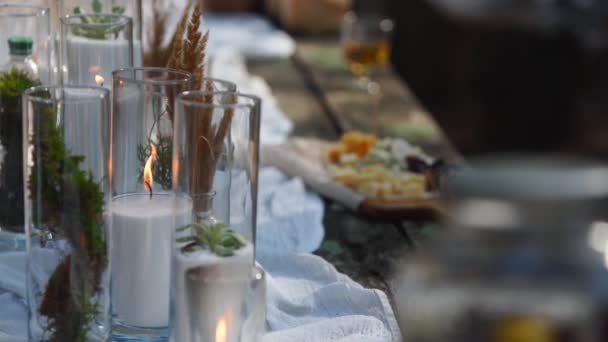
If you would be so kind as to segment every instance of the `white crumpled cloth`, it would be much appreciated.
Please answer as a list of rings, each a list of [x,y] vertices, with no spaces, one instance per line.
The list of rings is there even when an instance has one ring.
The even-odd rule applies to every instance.
[[[293,39],[283,31],[278,29],[266,18],[256,14],[231,14],[227,15],[219,14],[206,14],[204,18],[203,25],[210,31],[209,48],[213,50],[217,50],[228,46],[237,49],[242,54],[248,58],[266,59],[271,58],[285,58],[293,55],[296,49],[296,45]]]
[[[263,342],[276,342],[291,341],[314,342],[334,341],[351,342],[359,341],[368,342],[401,341],[400,331],[387,298],[383,291],[366,289],[338,271],[331,265],[319,257],[309,254],[293,254],[279,257],[262,254],[257,258],[267,271],[267,323],[269,331],[264,338]]]
[[[320,342],[330,341],[351,342],[401,341],[400,331],[396,323],[395,316],[385,294],[377,290],[366,289],[339,272],[331,265],[319,257],[309,254],[319,247],[324,235],[322,222],[324,206],[318,195],[308,192],[300,179],[291,179],[276,169],[264,167],[260,171],[259,215],[257,241],[258,260],[267,273],[267,331],[262,342],[283,342],[287,341]],[[26,341],[27,321],[27,311],[25,301],[25,251],[0,253],[0,342]],[[223,76],[239,85],[241,91],[255,94],[263,98],[262,142],[282,144],[291,130],[292,124],[278,107],[268,87],[262,79],[249,76],[240,56],[232,50],[225,49],[220,52],[213,52],[215,77]],[[35,277],[48,277],[53,267],[36,269]],[[53,263],[53,258],[47,258],[49,265]]]

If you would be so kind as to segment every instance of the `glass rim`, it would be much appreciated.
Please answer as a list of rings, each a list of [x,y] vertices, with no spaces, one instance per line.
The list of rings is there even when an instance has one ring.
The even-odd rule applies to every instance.
[[[22,95],[26,100],[49,104],[55,103],[58,101],[51,99],[42,97],[35,94],[41,91],[66,90],[90,90],[101,94],[101,99],[109,99],[110,95],[110,90],[106,88],[97,86],[75,85],[42,85],[38,86],[31,87],[24,91]]]
[[[4,4],[0,4],[0,17],[4,18],[11,17],[39,17],[48,16],[51,10],[47,7],[30,5],[31,4],[16,4],[6,3]],[[6,9],[21,9],[25,11],[18,13],[5,13],[3,10]],[[30,12],[26,12],[25,10],[31,10]]]
[[[236,93],[237,91],[237,87],[236,83],[226,80],[217,78],[209,77],[204,77],[203,76],[202,81],[210,81],[215,82],[226,85],[230,88],[234,88],[234,90],[229,90],[225,92],[232,92]]]
[[[105,14],[68,14],[60,18],[61,24],[70,27],[77,26],[95,28],[107,28],[129,26],[133,26],[133,19],[127,16],[115,14]],[[113,18],[117,20],[103,23],[93,23],[77,22],[73,22],[73,20],[78,19],[88,18],[89,17],[100,17]]]
[[[349,11],[344,15],[343,20],[344,23],[352,25],[368,25],[377,26],[382,32],[389,33],[393,32],[395,24],[395,20],[390,16],[385,15],[376,13],[372,13],[360,15],[353,11]]]
[[[257,96],[238,92],[224,91],[214,91],[196,90],[194,91],[186,91],[181,93],[176,96],[175,101],[190,106],[202,108],[222,108],[227,109],[231,108],[236,109],[248,108],[253,109],[258,107],[262,100]],[[245,98],[253,101],[253,104],[237,103],[229,104],[231,103],[221,104],[207,103],[191,99],[189,97],[198,95],[203,96],[209,95],[213,96],[232,95],[238,98]]]
[[[217,195],[217,191],[213,190],[212,191],[204,192],[194,193],[189,196],[193,197],[213,197]]]
[[[121,68],[112,72],[113,81],[119,80],[127,83],[136,84],[174,85],[194,84],[194,75],[189,72],[172,68],[160,67],[132,67],[130,68]],[[181,75],[182,77],[178,79],[157,79],[149,78],[141,80],[126,76],[127,73],[136,73],[138,72],[152,72],[167,73]]]

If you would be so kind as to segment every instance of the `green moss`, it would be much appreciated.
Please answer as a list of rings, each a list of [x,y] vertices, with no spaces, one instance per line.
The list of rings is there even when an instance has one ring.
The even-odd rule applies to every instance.
[[[32,194],[32,203],[35,217],[39,218],[37,223],[45,226],[52,232],[66,238],[71,247],[71,253],[56,269],[45,290],[39,312],[48,318],[47,331],[51,334],[49,341],[86,341],[88,326],[98,313],[98,307],[94,297],[101,289],[101,278],[107,264],[107,254],[106,241],[103,234],[104,224],[103,220],[104,196],[100,185],[95,181],[91,172],[81,170],[80,165],[84,160],[84,156],[74,155],[65,147],[63,133],[55,125],[56,114],[53,108],[48,108],[46,114],[34,116],[37,126],[37,134],[32,142],[33,147],[34,164],[28,186]]]
[[[7,72],[0,74],[0,96],[7,98],[19,99],[24,91],[31,87],[38,85],[39,83],[31,78],[28,72],[17,68],[13,68]]]
[[[2,160],[0,192],[0,225],[5,229],[13,229],[17,231],[22,231],[24,221],[23,194],[23,178],[22,121],[22,108],[21,95],[26,89],[38,85],[37,81],[31,78],[29,72],[14,68],[5,72],[0,72],[0,141],[5,153]]]

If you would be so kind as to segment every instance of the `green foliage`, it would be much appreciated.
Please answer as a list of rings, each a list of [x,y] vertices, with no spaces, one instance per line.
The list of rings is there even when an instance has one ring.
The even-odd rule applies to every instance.
[[[91,6],[93,13],[86,14],[82,10],[79,6],[78,6],[73,9],[73,13],[78,15],[81,14],[85,14],[82,18],[83,24],[89,24],[92,26],[76,27],[73,28],[73,34],[93,39],[106,39],[110,35],[119,33],[122,29],[122,27],[111,27],[110,25],[104,26],[94,26],[97,24],[111,24],[117,22],[112,18],[103,16],[103,5],[100,0],[93,0]],[[125,8],[121,6],[113,6],[110,13],[117,15],[121,15],[125,13]]]
[[[97,302],[92,302],[91,300],[92,294],[88,293],[87,289],[82,289],[80,297],[80,306],[82,314],[80,318],[83,323],[83,327],[87,326],[89,322],[93,321],[99,313],[98,305]],[[88,342],[87,330],[85,329],[79,329],[77,340],[77,342]]]
[[[92,173],[80,169],[80,165],[84,160],[84,156],[74,155],[65,147],[63,133],[55,127],[54,113],[49,113],[43,117],[38,116],[39,132],[38,140],[33,143],[36,149],[34,153],[34,166],[30,181],[30,191],[40,197],[41,201],[33,201],[34,211],[44,213],[43,219],[50,229],[60,232],[64,236],[72,238],[71,243],[74,248],[82,248],[90,253],[93,258],[105,258],[106,249],[103,234],[103,214],[104,196],[99,184],[94,181]],[[66,217],[73,218],[77,221],[66,221]],[[82,229],[84,233],[84,238],[78,234]],[[75,231],[65,231],[71,229]]]
[[[178,232],[183,232],[191,228],[193,235],[176,239],[178,243],[188,243],[182,250],[187,251],[195,247],[207,248],[218,256],[225,257],[234,255],[234,251],[239,249],[247,244],[243,237],[228,226],[222,223],[212,224],[194,223],[189,225],[184,226],[177,229]]]
[[[158,134],[158,142],[153,142],[157,149],[157,157],[153,167],[154,182],[161,185],[164,190],[170,190],[172,187],[172,160],[173,146],[172,137]],[[138,151],[137,153],[140,166],[139,175],[139,180],[143,183],[143,174],[145,162],[151,154],[151,149],[149,144],[143,145],[144,144],[138,146]]]
[[[24,220],[23,181],[22,118],[22,108],[21,95],[26,89],[38,85],[37,81],[31,78],[31,74],[26,71],[14,67],[10,70],[0,73],[0,141],[5,151],[2,161],[2,168],[0,172],[0,223],[4,230],[14,227],[22,227]]]
[[[65,147],[63,133],[55,125],[56,114],[55,108],[42,108],[34,118],[38,130],[32,142],[34,163],[28,185],[32,196],[32,202],[36,223],[67,239],[71,247],[71,264],[68,260],[70,256],[66,257],[67,266],[61,265],[56,269],[45,290],[44,299],[39,311],[49,319],[49,331],[53,334],[50,341],[86,341],[87,327],[99,312],[93,295],[100,290],[100,281],[107,264],[107,253],[106,242],[103,234],[104,226],[103,218],[104,196],[100,186],[93,178],[92,173],[80,169],[80,165],[84,160],[84,156],[74,155]],[[54,275],[66,272],[66,266],[72,275],[66,278]]]
[[[19,99],[24,91],[31,87],[38,85],[38,82],[32,79],[30,75],[27,71],[23,70],[14,67],[7,72],[0,73],[0,96],[8,98],[15,98]],[[17,110],[21,110],[20,108]]]

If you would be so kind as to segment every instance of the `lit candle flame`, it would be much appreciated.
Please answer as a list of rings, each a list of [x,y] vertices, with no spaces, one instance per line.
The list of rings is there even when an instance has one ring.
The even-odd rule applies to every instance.
[[[151,153],[145,164],[143,174],[143,179],[144,187],[150,192],[150,196],[152,196],[152,191],[154,183],[152,172],[152,168],[153,164],[156,160],[157,156],[157,150],[154,144],[150,143]]]
[[[99,85],[103,86],[105,80],[104,77],[98,74],[95,77],[95,82]]]
[[[226,342],[227,340],[227,326],[226,319],[222,317],[218,322],[216,327],[215,342]]]

